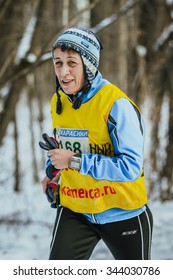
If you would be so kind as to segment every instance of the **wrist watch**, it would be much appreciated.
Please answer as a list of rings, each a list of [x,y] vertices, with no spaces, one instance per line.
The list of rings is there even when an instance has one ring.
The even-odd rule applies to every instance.
[[[82,154],[78,153],[73,156],[71,158],[69,162],[68,168],[69,167],[70,169],[74,169],[79,171],[80,169],[82,160],[81,155]]]

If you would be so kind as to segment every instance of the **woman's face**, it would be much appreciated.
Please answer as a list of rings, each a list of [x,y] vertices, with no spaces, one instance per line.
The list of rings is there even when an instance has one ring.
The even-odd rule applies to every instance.
[[[71,51],[63,51],[59,48],[54,49],[54,59],[53,57],[55,72],[61,87],[66,94],[76,94],[83,87],[86,82],[83,64],[81,57],[77,52]]]

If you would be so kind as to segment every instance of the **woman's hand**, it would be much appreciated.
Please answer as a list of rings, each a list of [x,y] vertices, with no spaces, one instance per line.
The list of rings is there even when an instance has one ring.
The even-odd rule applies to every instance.
[[[72,156],[76,154],[72,151],[64,149],[52,149],[54,150],[49,150],[47,154],[49,157],[50,155],[50,159],[52,163],[56,169],[61,169],[68,168],[69,162]]]
[[[46,176],[45,176],[43,180],[41,182],[43,188],[43,192],[46,192],[47,187],[51,180]]]
[[[44,178],[41,183],[43,188],[43,192],[46,192],[46,190],[48,186],[48,185],[50,182],[56,184],[57,186],[60,178],[60,171],[51,181],[46,175]]]

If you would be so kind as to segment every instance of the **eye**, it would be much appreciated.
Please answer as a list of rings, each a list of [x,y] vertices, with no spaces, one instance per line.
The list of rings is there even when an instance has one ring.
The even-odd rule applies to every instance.
[[[57,67],[61,67],[62,66],[62,62],[60,61],[55,61],[56,68]]]
[[[75,61],[71,60],[69,62],[68,60],[68,65],[71,67],[75,67],[77,64]]]

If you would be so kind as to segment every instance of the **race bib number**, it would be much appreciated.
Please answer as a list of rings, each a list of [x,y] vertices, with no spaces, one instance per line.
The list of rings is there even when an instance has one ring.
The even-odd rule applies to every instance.
[[[56,128],[56,138],[60,145],[60,148],[70,150],[76,152],[74,153],[89,152],[89,143],[88,134],[88,130],[84,129],[80,129],[62,128]]]

